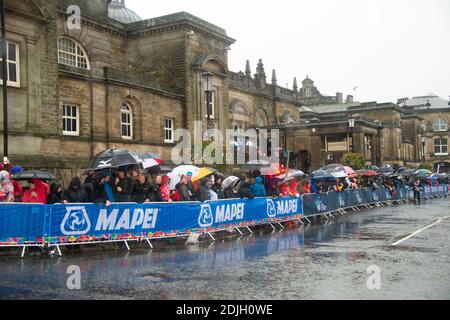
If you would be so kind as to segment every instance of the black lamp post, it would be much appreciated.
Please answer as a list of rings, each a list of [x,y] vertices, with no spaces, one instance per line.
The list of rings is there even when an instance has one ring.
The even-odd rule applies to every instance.
[[[7,48],[6,36],[5,23],[5,7],[4,0],[0,0],[0,8],[1,30],[1,46],[2,68],[3,94],[3,131],[4,147],[3,162],[6,170],[8,170],[8,110],[7,87],[7,82],[8,78],[7,71],[7,56],[6,52]]]
[[[423,136],[421,138],[422,148],[422,152],[423,162],[424,164],[426,160],[425,153],[426,138],[427,137]]]
[[[212,111],[212,86],[213,74],[209,72],[204,72],[202,75],[202,79],[204,86],[205,99],[206,103],[207,119],[207,128],[210,129],[214,129],[214,124],[212,120],[211,121]]]
[[[355,125],[356,118],[352,115],[348,118],[348,123],[351,130],[352,149],[351,150],[353,153],[354,151],[354,141],[353,132]]]

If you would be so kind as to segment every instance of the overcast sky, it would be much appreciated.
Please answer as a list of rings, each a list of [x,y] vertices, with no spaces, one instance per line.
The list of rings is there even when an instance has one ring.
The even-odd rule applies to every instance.
[[[294,76],[301,82],[308,74],[322,94],[334,95],[338,92],[353,94],[353,88],[357,86],[355,99],[361,101],[396,102],[397,98],[424,95],[432,92],[446,99],[450,94],[450,0],[297,0],[225,0],[126,0],[127,7],[135,11],[144,19],[156,17],[181,11],[186,11],[207,21],[224,28],[229,36],[237,40],[229,52],[229,67],[231,71],[244,71],[246,59],[250,60],[253,74],[259,58],[263,59],[267,76],[270,82],[272,69],[276,69],[279,85],[292,87]]]

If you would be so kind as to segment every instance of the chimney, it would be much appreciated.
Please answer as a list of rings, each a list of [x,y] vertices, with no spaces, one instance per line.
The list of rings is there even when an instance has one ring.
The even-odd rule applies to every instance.
[[[401,98],[397,99],[397,104],[400,105],[404,103],[408,100],[410,99],[407,97],[403,98]]]
[[[347,95],[346,99],[346,103],[353,103],[354,102],[353,98],[355,98],[351,95]]]
[[[338,104],[342,104],[343,102],[343,94],[338,92],[337,94],[336,92],[336,103]]]

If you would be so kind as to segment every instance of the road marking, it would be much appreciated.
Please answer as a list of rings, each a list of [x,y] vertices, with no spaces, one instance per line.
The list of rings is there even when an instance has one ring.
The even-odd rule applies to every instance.
[[[448,217],[443,217],[438,219],[438,220],[431,224],[414,232],[398,241],[393,244],[392,245],[392,246],[396,246],[401,243],[415,236],[425,230],[429,229],[445,220],[450,218],[450,216],[446,216]]]

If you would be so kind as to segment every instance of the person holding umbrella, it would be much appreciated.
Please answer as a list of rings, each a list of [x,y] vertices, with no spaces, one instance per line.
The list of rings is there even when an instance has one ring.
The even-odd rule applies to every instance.
[[[115,180],[115,197],[117,202],[131,202],[132,192],[132,178],[127,176],[125,170],[121,168],[121,169],[118,170],[118,175]]]
[[[10,180],[14,188],[14,202],[21,202],[23,193],[23,188],[20,182],[16,180]],[[21,173],[23,170],[23,168],[17,165],[16,165],[11,168],[11,175],[13,175]]]
[[[86,203],[88,200],[88,194],[83,184],[82,186],[81,179],[78,177],[74,177],[71,181],[69,187],[64,192],[64,203]]]

